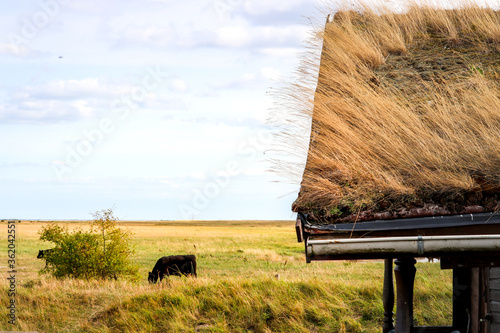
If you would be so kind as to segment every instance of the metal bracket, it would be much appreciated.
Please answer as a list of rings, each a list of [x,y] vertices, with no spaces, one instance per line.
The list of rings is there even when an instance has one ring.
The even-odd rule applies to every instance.
[[[492,315],[491,313],[487,313],[485,317],[481,319],[480,320],[481,323],[490,322],[492,321]]]
[[[422,237],[422,235],[418,235],[417,244],[417,252],[419,255],[423,255],[424,253],[424,243]]]

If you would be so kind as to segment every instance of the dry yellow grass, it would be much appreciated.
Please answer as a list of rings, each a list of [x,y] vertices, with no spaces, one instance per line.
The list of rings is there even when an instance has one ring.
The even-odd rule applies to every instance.
[[[381,210],[409,203],[418,206],[425,202],[435,202],[438,193],[442,205],[473,192],[481,192],[480,203],[490,211],[497,205],[500,181],[500,12],[470,3],[462,3],[460,9],[448,10],[412,5],[407,12],[398,14],[382,10],[378,12],[366,7],[360,12],[341,10],[311,42],[312,50],[322,42],[321,57],[304,59],[297,81],[280,92],[279,98],[285,108],[292,109],[286,116],[289,123],[299,122],[308,126],[307,118],[312,117],[311,132],[305,169],[303,173],[300,194],[294,205],[294,211],[323,210],[324,215],[343,216],[365,210]],[[296,140],[289,140],[304,128],[288,126],[285,122],[282,135],[285,150],[297,152]],[[311,80],[318,78],[313,101],[305,99],[311,91]],[[278,162],[277,169],[287,172],[293,167],[283,160]],[[463,209],[465,202],[459,207],[446,207],[450,213]],[[319,64],[319,76],[314,76]]]

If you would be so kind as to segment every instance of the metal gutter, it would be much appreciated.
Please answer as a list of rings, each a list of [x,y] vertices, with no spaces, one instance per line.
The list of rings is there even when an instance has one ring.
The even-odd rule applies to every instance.
[[[410,255],[414,257],[431,257],[434,255],[442,255],[447,253],[454,254],[468,252],[500,252],[500,235],[444,235],[442,236],[418,236],[394,237],[337,239],[333,238],[327,239],[318,239],[310,238],[306,240],[306,258],[313,260],[317,257],[322,259],[326,257],[334,260],[336,255],[341,259],[347,256],[360,256],[368,254],[375,254],[385,257],[392,255],[395,257],[402,255]]]

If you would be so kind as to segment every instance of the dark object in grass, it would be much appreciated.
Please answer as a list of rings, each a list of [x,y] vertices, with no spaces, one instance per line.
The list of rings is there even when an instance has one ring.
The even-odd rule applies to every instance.
[[[37,256],[37,259],[46,259],[49,254],[54,250],[52,249],[47,249],[45,250],[39,250],[39,252]]]
[[[164,276],[168,276],[172,275],[176,276],[189,275],[193,275],[197,278],[196,267],[196,259],[194,255],[176,255],[174,256],[168,256],[160,258],[156,263],[152,271],[153,272],[149,272],[148,279],[149,283],[156,283],[159,277],[160,282],[163,280]]]
[[[53,259],[51,257],[52,252],[53,254],[54,249],[48,249],[44,250],[39,250],[39,252],[37,256],[37,259],[45,259],[46,263],[45,267],[47,268],[48,265],[53,263]]]

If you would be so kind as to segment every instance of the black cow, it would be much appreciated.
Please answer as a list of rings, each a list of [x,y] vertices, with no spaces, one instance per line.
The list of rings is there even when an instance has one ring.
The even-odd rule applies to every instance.
[[[51,255],[53,253],[54,249],[47,249],[45,250],[39,250],[39,252],[37,256],[37,259],[45,259],[46,263],[45,267],[46,267],[50,264],[52,264],[52,260]]]
[[[39,252],[37,256],[37,259],[46,259],[48,254],[49,255],[52,251],[53,252],[54,249],[49,249],[45,250],[39,250]]]
[[[153,269],[149,274],[148,279],[149,283],[156,283],[159,277],[161,283],[164,276],[168,276],[173,275],[177,276],[186,275],[193,275],[197,278],[196,267],[196,259],[194,255],[177,255],[173,256],[168,256],[160,258],[156,263]]]

